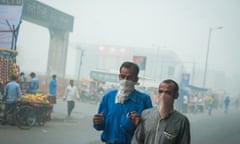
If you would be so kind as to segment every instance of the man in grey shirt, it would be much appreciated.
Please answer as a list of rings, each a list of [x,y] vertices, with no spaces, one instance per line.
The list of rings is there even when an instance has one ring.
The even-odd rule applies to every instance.
[[[188,118],[179,112],[175,110],[174,109],[174,100],[178,98],[178,85],[175,81],[171,80],[165,80],[159,85],[158,96],[159,103],[158,107],[156,107],[149,109],[143,111],[142,113],[141,120],[135,132],[132,140],[132,144],[190,144],[191,142],[190,129],[190,124]]]

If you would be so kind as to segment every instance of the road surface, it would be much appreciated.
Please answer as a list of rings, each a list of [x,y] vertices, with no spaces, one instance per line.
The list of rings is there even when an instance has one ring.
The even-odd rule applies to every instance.
[[[22,130],[10,125],[0,126],[0,138],[1,144],[67,144],[99,144],[103,143],[99,140],[100,134],[101,133],[92,128],[92,116],[97,110],[98,104],[77,103],[71,118],[67,119],[66,116],[67,111],[66,108],[66,103],[59,100],[57,104],[54,108],[53,117],[51,121],[47,122],[45,126],[41,127],[40,126],[36,126],[29,130]],[[187,114],[190,120],[191,126],[192,144],[235,144],[240,143],[240,110],[236,110],[230,109],[229,114],[224,114],[222,110],[214,110],[211,116],[208,116],[207,113],[191,114]]]

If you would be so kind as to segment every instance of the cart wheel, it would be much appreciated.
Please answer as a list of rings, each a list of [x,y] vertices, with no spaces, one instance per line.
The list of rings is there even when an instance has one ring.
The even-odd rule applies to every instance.
[[[24,129],[28,129],[32,128],[35,124],[36,122],[36,118],[35,109],[30,106],[26,105],[22,106],[20,106],[20,107],[16,114],[16,123],[19,128]]]

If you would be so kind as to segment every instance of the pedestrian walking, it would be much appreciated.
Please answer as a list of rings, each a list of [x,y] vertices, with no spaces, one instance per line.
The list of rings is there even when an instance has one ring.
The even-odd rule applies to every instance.
[[[144,109],[151,108],[152,104],[150,96],[135,89],[135,85],[137,84],[138,80],[139,67],[135,63],[129,62],[124,62],[120,67],[119,71],[119,75],[120,85],[118,89],[111,90],[106,93],[103,97],[101,101],[99,106],[98,113],[93,116],[93,125],[96,130],[102,131],[101,138],[102,141],[108,144],[130,144],[135,130],[139,122],[141,113]]]
[[[74,109],[75,105],[75,101],[76,99],[80,99],[79,94],[79,93],[76,86],[75,87],[74,82],[75,81],[71,80],[69,81],[69,85],[66,87],[64,96],[63,100],[65,101],[66,99],[67,103],[67,116],[70,117],[73,109]]]
[[[187,113],[188,111],[188,97],[189,96],[185,95],[183,97],[183,113]]]
[[[132,144],[190,144],[191,142],[190,127],[190,123],[187,117],[176,110],[174,110],[174,100],[178,98],[178,85],[175,81],[167,79],[160,83],[158,91],[159,105],[150,109],[144,110],[142,113],[141,119],[139,124],[135,132],[132,140]]]
[[[208,99],[208,115],[211,116],[214,102],[214,96],[212,95],[210,95]]]
[[[226,96],[224,100],[224,113],[227,114],[229,110],[230,98],[229,96]]]
[[[193,112],[194,114],[198,112],[198,96],[196,95],[195,94],[193,99],[194,101],[194,107]]]

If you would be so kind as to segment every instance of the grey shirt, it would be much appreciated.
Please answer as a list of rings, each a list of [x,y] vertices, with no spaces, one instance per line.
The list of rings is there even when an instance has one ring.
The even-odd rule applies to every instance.
[[[190,124],[188,118],[182,114],[177,111],[172,111],[174,112],[170,113],[168,117],[164,119],[161,119],[160,114],[158,110],[158,107],[153,107],[155,108],[148,109],[142,112],[141,121],[137,128],[135,132],[132,140],[132,144],[190,144],[191,139],[190,132]]]

